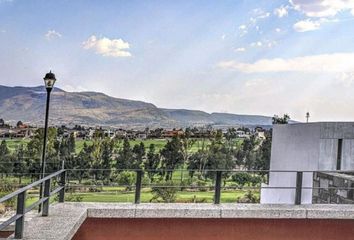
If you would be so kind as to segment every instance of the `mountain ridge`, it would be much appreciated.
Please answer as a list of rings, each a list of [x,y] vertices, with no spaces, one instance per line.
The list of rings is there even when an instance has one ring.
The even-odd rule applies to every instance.
[[[255,125],[267,126],[271,125],[272,119],[271,117],[259,115],[247,115],[215,112],[209,113],[199,110],[158,108],[156,105],[142,101],[112,97],[104,93],[91,91],[79,92],[68,92],[56,87],[51,93],[50,118],[51,124],[59,125],[63,124],[68,125],[73,125],[77,124],[86,125],[104,125],[124,127],[181,127],[207,125],[248,126],[257,126]],[[42,124],[45,107],[46,91],[43,86],[35,87],[26,87],[20,86],[12,87],[0,85],[0,117],[6,120],[15,121],[19,120],[33,124]]]

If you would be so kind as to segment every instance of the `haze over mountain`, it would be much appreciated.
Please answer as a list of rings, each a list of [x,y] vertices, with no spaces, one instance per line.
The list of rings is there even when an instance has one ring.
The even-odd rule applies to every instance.
[[[144,102],[111,97],[102,93],[96,92],[67,92],[56,87],[52,92],[51,96],[50,113],[50,120],[51,124],[60,125],[58,124],[73,125],[78,124],[94,126],[97,125],[103,125],[125,127],[165,127],[170,128],[175,127],[198,126],[211,124],[212,125],[240,126],[241,125],[251,126],[258,125],[271,125],[271,117],[252,115],[242,115],[223,113],[207,113],[199,110],[169,109],[159,108],[152,104]],[[42,87],[10,87],[0,85],[0,117],[7,121],[15,122],[19,120],[33,124],[43,124],[46,98],[46,90]]]

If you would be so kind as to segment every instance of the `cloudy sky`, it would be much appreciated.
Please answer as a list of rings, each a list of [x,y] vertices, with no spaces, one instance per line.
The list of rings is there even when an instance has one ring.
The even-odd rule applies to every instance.
[[[210,112],[220,112],[269,115],[287,113],[296,120],[304,120],[305,112],[310,111],[312,121],[339,120],[354,120],[354,0],[211,0],[159,1],[57,0],[0,0],[0,84],[12,86],[32,86],[41,85],[44,74],[51,69],[57,74],[57,86],[69,91],[100,91],[112,96],[147,101],[160,107],[198,109]]]

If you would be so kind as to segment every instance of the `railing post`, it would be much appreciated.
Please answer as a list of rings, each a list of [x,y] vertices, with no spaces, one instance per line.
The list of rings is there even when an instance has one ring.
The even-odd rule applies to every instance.
[[[141,191],[142,179],[143,171],[141,170],[137,170],[136,180],[135,197],[135,204],[139,204],[140,202]]]
[[[20,193],[17,198],[17,204],[16,213],[17,215],[21,215],[21,217],[16,220],[15,227],[15,239],[21,239],[23,238],[24,224],[25,203],[26,195],[26,191],[25,191],[21,193]]]
[[[43,198],[47,198],[43,203],[42,217],[43,216],[48,216],[49,212],[50,193],[50,187],[51,179],[49,179],[44,182],[44,191]]]
[[[59,195],[59,202],[62,203],[65,201],[65,193],[66,177],[66,171],[63,171],[60,175],[60,186],[64,187],[60,190]]]
[[[301,205],[302,195],[301,197],[302,193],[302,186],[303,172],[297,172],[296,179],[296,184],[295,201],[295,205]]]
[[[222,171],[216,171],[215,188],[214,200],[214,204],[220,204],[221,190]]]

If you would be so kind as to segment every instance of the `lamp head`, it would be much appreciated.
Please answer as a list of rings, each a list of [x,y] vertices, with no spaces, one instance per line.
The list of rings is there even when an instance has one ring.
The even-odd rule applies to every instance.
[[[52,89],[56,80],[55,75],[55,74],[50,71],[50,72],[46,74],[44,78],[45,86],[48,89]]]

